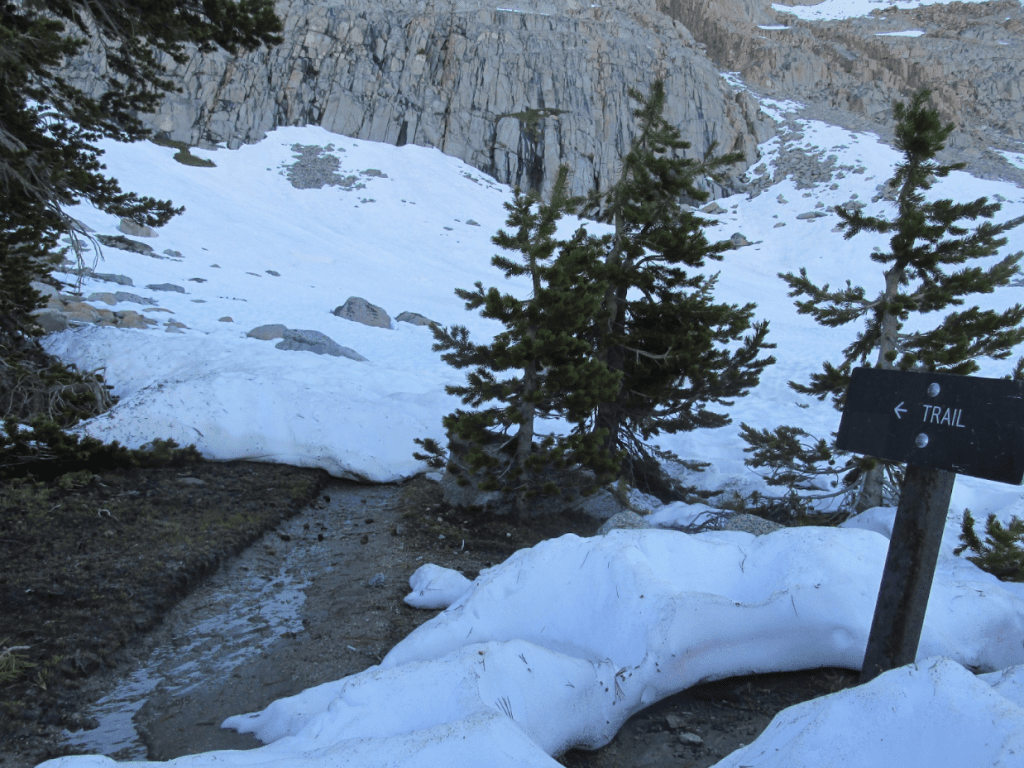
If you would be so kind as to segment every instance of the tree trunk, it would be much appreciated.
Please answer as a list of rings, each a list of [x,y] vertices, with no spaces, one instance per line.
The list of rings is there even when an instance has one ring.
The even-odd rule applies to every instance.
[[[879,349],[875,367],[879,369],[889,370],[894,368],[894,356],[898,351],[898,333],[900,325],[898,318],[888,310],[890,301],[898,294],[900,281],[903,274],[903,268],[897,265],[885,273],[886,286],[883,299],[880,329]],[[885,465],[877,462],[872,468],[865,472],[855,508],[858,513],[870,508],[882,505],[884,496],[884,481]]]
[[[534,432],[535,404],[528,398],[537,387],[536,362],[531,360],[524,366],[523,375],[522,400],[520,404],[520,422],[517,437],[517,444],[515,460],[519,473],[517,480],[516,507],[517,516],[521,521],[529,516],[530,491],[533,485],[527,461],[532,452]],[[531,336],[535,336],[535,330],[531,329]]]

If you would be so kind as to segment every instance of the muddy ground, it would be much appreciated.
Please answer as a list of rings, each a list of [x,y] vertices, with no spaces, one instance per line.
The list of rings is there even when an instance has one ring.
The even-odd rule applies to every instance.
[[[232,488],[243,509],[263,509],[264,514],[238,526],[248,533],[231,538],[222,527],[193,541],[205,554],[190,561],[176,537],[176,585],[154,610],[156,618],[144,621],[134,606],[140,628],[120,631],[124,642],[100,655],[98,667],[53,681],[43,692],[28,677],[16,686],[0,687],[5,706],[0,755],[1,768],[26,768],[58,754],[100,751],[96,744],[106,739],[106,752],[119,759],[165,759],[211,749],[244,749],[258,746],[257,740],[218,727],[227,716],[263,709],[270,701],[362,670],[380,660],[392,646],[437,612],[412,609],[403,603],[409,575],[426,561],[459,570],[469,578],[521,548],[564,533],[592,535],[600,522],[580,515],[562,515],[517,525],[505,520],[454,513],[443,506],[436,484],[421,478],[396,486],[362,486],[330,480],[311,470],[290,470],[271,483],[279,468],[234,463],[210,464],[157,478],[138,473],[121,479],[120,494],[132,483],[143,489],[177,488],[183,476],[203,480],[191,489]],[[705,768],[756,737],[778,711],[792,704],[852,685],[857,675],[841,670],[818,671],[736,678],[698,687],[667,699],[632,717],[609,746],[596,752],[572,751],[558,758],[564,765],[583,768],[670,766]],[[126,691],[135,698],[130,735],[106,736],[104,710],[89,703],[105,695],[114,700]],[[260,524],[265,533],[240,554],[229,556]],[[23,617],[17,643],[31,642],[32,620]],[[216,534],[234,543],[215,546],[208,539]],[[118,538],[101,532],[96,541],[114,544]],[[66,624],[66,644],[76,640],[76,631]],[[172,609],[166,606],[188,589],[189,594]],[[88,486],[77,491],[95,501]],[[0,639],[11,633],[0,625]],[[127,498],[146,500],[142,493]]]

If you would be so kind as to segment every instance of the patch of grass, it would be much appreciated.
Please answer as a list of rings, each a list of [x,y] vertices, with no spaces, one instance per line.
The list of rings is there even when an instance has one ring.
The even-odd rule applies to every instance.
[[[0,741],[21,727],[20,720],[45,718],[57,724],[75,712],[73,691],[80,679],[105,665],[136,633],[158,624],[164,612],[228,557],[244,549],[262,533],[313,501],[327,477],[321,471],[281,466],[189,461],[153,466],[92,467],[63,473],[46,480],[30,476],[11,478],[0,486],[0,619],[6,639],[0,642],[0,701],[30,700],[33,705],[24,711],[0,709]],[[175,459],[177,454],[167,445],[157,449]]]
[[[28,650],[28,646],[8,646],[8,637],[0,641],[0,684],[10,683],[19,680],[27,670],[35,665],[26,661],[21,651]]]
[[[190,153],[191,146],[183,142],[173,140],[163,137],[154,137],[150,140],[155,144],[166,147],[175,148],[179,150],[172,158],[182,164],[195,167],[216,167],[214,162],[208,159],[196,157]]]

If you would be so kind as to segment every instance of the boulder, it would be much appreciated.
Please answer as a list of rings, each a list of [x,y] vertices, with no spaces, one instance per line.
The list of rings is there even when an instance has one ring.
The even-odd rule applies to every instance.
[[[98,293],[92,293],[87,297],[87,301],[97,301],[105,303],[109,305],[113,305],[117,303],[117,299],[113,293],[105,292]]]
[[[110,282],[125,286],[134,287],[133,280],[127,276],[108,273],[100,273],[88,272],[88,276],[101,281]]]
[[[155,252],[153,248],[147,244],[133,240],[124,236],[117,236],[97,235],[96,238],[100,243],[109,247],[115,248],[144,255],[155,256]]]
[[[391,320],[385,310],[359,297],[349,297],[344,304],[335,308],[332,313],[336,316],[373,327],[391,329]]]
[[[351,349],[338,344],[327,335],[315,330],[293,330],[289,329],[284,332],[284,340],[278,343],[274,348],[290,351],[309,351],[316,354],[343,357],[362,362],[367,361],[367,359]]]
[[[774,531],[782,529],[786,527],[772,521],[750,514],[738,514],[731,517],[723,526],[723,530],[747,532],[756,535],[763,535]]]
[[[137,223],[128,219],[121,219],[118,226],[119,231],[127,235],[138,237],[145,237],[154,238],[158,236],[157,231],[146,225]]]
[[[119,291],[114,293],[115,302],[122,302],[133,303],[150,306],[155,306],[156,302],[152,299],[139,296],[135,294],[126,292]]]
[[[404,322],[420,326],[429,326],[438,325],[436,322],[418,313],[405,311],[401,313],[395,318],[396,322]]]
[[[66,305],[65,312],[68,322],[91,323],[95,323],[101,318],[97,310],[89,304],[82,302],[71,302]]]
[[[185,289],[183,287],[169,283],[163,283],[161,284],[150,284],[146,285],[147,289],[155,291],[186,293]]]
[[[59,309],[49,307],[36,310],[32,312],[32,316],[36,324],[46,333],[50,333],[62,331],[68,329],[68,319],[64,312]]]
[[[618,513],[609,518],[597,531],[597,535],[604,535],[614,529],[646,529],[651,527],[646,519],[642,516],[630,510],[626,510]]]
[[[148,328],[151,323],[155,325],[155,321],[148,319],[139,313],[133,310],[125,310],[114,313],[118,317],[117,326],[121,328],[127,328],[144,329]]]
[[[288,330],[284,324],[269,324],[262,325],[252,329],[247,333],[247,337],[262,340],[270,340],[284,338],[285,332]]]

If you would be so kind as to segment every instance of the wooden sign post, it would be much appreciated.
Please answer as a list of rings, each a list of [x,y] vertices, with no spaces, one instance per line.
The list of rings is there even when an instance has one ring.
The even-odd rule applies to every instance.
[[[907,464],[860,680],[864,684],[883,672],[915,661],[956,473],[1020,485],[1024,477],[1024,382],[942,374],[861,368],[853,371],[836,444],[838,448]]]

